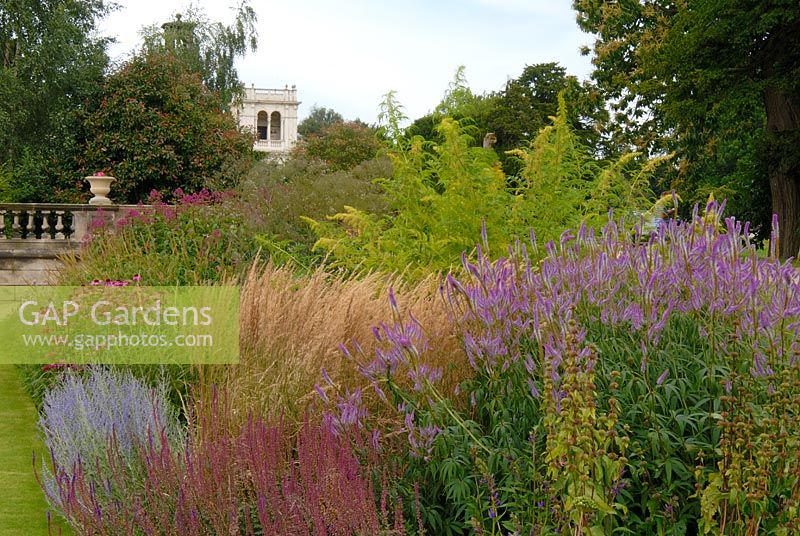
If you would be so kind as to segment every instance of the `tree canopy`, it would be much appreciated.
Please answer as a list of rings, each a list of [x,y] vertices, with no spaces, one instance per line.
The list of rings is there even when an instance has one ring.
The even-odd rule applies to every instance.
[[[206,87],[218,95],[220,108],[228,110],[233,102],[242,95],[243,87],[234,64],[236,58],[245,56],[248,51],[255,52],[258,46],[257,15],[247,0],[241,0],[236,9],[233,24],[227,25],[219,21],[210,21],[201,9],[191,8],[184,16],[176,15],[175,20],[159,26],[154,25],[144,29],[144,46],[146,52],[167,52],[176,56],[191,70],[198,73]]]
[[[451,117],[462,122],[463,126],[472,125],[468,130],[477,146],[488,132],[494,133],[496,138],[496,148],[505,172],[510,175],[519,175],[522,163],[505,152],[532,142],[539,131],[551,123],[551,118],[558,113],[558,96],[563,93],[567,106],[567,119],[583,143],[598,148],[602,142],[600,133],[608,119],[601,93],[591,84],[579,82],[576,77],[568,75],[565,68],[555,63],[526,65],[519,77],[508,80],[503,90],[477,96],[470,90],[463,66],[459,67],[442,100],[432,113],[416,120],[409,129],[408,134],[434,140],[437,136],[437,126],[443,117]]]
[[[76,114],[81,108],[85,100],[95,94],[108,63],[106,52],[107,40],[94,35],[97,20],[109,12],[109,5],[102,0],[26,0],[22,1],[0,0],[0,167],[3,174],[13,177],[13,197],[21,201],[42,200],[54,194],[45,178],[52,169],[60,167],[59,159],[75,128]]]
[[[593,61],[595,82],[613,99],[620,139],[653,152],[675,150],[679,156],[678,183],[696,189],[724,188],[737,193],[740,206],[763,197],[767,186],[771,194],[771,211],[778,214],[781,231],[781,251],[784,256],[797,255],[800,244],[800,160],[796,151],[800,138],[800,7],[795,0],[709,0],[701,2],[675,2],[664,0],[603,2],[575,0],[580,27],[596,35]]]
[[[334,110],[323,107],[319,107],[315,104],[311,108],[308,115],[298,126],[298,134],[304,138],[321,133],[324,128],[331,125],[344,122],[344,118]]]
[[[134,203],[145,200],[152,189],[167,193],[177,188],[194,191],[206,186],[231,186],[237,178],[236,162],[248,157],[252,150],[252,137],[241,131],[232,115],[218,108],[218,94],[204,85],[198,74],[187,69],[179,59],[169,54],[152,53],[135,57],[105,79],[101,92],[102,98],[83,113],[74,164],[79,177],[101,170],[116,177],[119,181],[114,187],[115,201]]]

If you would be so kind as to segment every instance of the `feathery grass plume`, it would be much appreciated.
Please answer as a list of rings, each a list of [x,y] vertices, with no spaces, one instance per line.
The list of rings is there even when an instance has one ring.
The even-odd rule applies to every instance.
[[[372,351],[371,326],[392,312],[383,294],[389,286],[400,282],[377,273],[360,277],[328,274],[320,268],[307,275],[297,276],[288,268],[269,264],[264,267],[253,266],[246,278],[241,293],[241,358],[239,364],[220,371],[232,405],[243,419],[252,409],[267,415],[285,414],[286,418],[296,420],[318,400],[314,385],[319,384],[323,369],[336,378],[340,388],[354,387],[360,383],[358,365],[342,357],[339,346],[354,340],[362,341],[364,351]],[[432,366],[441,367],[451,388],[462,379],[465,372],[458,346],[443,303],[437,300],[435,280],[427,280],[411,286],[400,286],[398,300],[425,325],[426,333],[438,348],[432,355]]]

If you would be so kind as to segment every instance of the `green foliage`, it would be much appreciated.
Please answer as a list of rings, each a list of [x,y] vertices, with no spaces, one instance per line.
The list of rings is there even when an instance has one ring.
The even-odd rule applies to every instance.
[[[550,117],[557,115],[559,105],[558,96],[562,93],[569,106],[567,112],[567,119],[581,141],[598,149],[599,133],[608,118],[604,108],[604,102],[599,93],[590,83],[580,83],[577,78],[566,74],[566,69],[555,63],[526,65],[520,76],[507,82],[506,86],[497,96],[496,104],[487,127],[497,135],[497,147],[500,151],[513,149],[533,139],[540,130],[549,124]]]
[[[194,30],[190,37],[170,46],[169,59],[162,35],[153,29],[145,38],[151,54],[138,57],[104,79],[108,61],[105,51],[108,40],[95,37],[95,22],[110,9],[103,0],[60,0],[56,2],[3,2],[0,7],[0,163],[10,165],[14,191],[12,197],[18,201],[83,202],[84,177],[99,170],[118,175],[116,202],[138,202],[153,188],[169,191],[180,186],[193,190],[208,184],[218,188],[231,185],[242,171],[236,160],[247,152],[249,141],[233,132],[238,128],[234,120],[217,112],[227,108],[241,86],[232,62],[255,45],[255,13],[246,2],[239,6],[235,23],[230,27],[208,22],[197,12],[189,23]]]
[[[12,201],[12,193],[13,175],[11,169],[11,165],[8,163],[0,163],[0,203],[7,203]]]
[[[256,253],[256,248],[251,236],[246,233],[242,216],[232,199],[207,204],[183,202],[179,195],[177,205],[164,205],[157,202],[154,206],[136,208],[123,212],[113,224],[94,223],[91,236],[80,252],[80,258],[68,258],[60,274],[61,284],[80,285],[95,280],[128,280],[136,274],[147,285],[197,285],[229,280],[249,266]]]
[[[470,132],[473,136],[473,145],[481,146],[484,135],[490,131],[490,117],[495,113],[496,97],[489,95],[477,95],[473,94],[466,79],[464,66],[459,66],[441,101],[433,112],[414,121],[406,130],[406,137],[420,136],[424,139],[441,141],[436,128],[443,118],[449,117],[458,121],[465,127],[471,126]]]
[[[521,245],[496,263],[481,255],[441,283],[441,295],[451,307],[451,319],[464,353],[449,351],[454,367],[469,367],[470,375],[452,392],[446,382],[447,371],[436,368],[438,348],[427,335],[434,326],[400,315],[392,295],[393,318],[375,327],[376,351],[366,354],[355,343],[345,354],[365,377],[381,412],[374,412],[367,386],[355,396],[328,379],[331,414],[343,426],[356,420],[363,428],[380,430],[389,451],[405,462],[398,488],[411,496],[414,482],[424,482],[419,499],[425,524],[432,534],[648,534],[796,535],[800,520],[800,466],[797,410],[800,399],[797,269],[776,259],[760,260],[744,225],[729,219],[722,227],[719,208],[710,203],[708,212],[690,222],[670,222],[646,243],[610,222],[598,236],[582,228],[549,249],[544,259],[531,258]]]
[[[233,102],[242,95],[243,87],[235,67],[235,60],[246,55],[248,51],[255,52],[258,44],[257,23],[257,15],[248,0],[240,0],[235,11],[235,19],[230,26],[218,21],[212,22],[205,15],[202,10],[196,7],[192,7],[184,20],[178,14],[175,20],[161,27],[155,25],[143,29],[145,52],[162,54],[166,52],[174,56],[189,70],[198,74],[206,87],[218,96],[218,105],[221,110],[228,110]]]
[[[96,21],[108,11],[109,7],[101,0],[60,0],[53,2],[32,1],[23,3],[6,1],[0,3],[0,109],[0,153],[4,159],[12,156],[26,144],[42,145],[59,134],[68,133],[59,122],[60,115],[68,112],[70,106],[77,106],[95,81],[101,76],[106,64],[105,47],[108,41],[92,36]]]
[[[106,52],[107,40],[95,35],[96,21],[109,11],[109,5],[101,0],[58,0],[53,2],[33,1],[22,2],[0,1],[0,163],[13,178],[14,198],[19,201],[41,201],[70,200],[61,196],[66,187],[62,177],[64,154],[69,152],[78,122],[77,114],[86,100],[94,97],[108,63]]]
[[[597,386],[603,400],[616,399],[619,409],[618,419],[624,426],[630,442],[626,457],[625,485],[619,487],[620,501],[628,510],[624,525],[635,533],[660,534],[686,534],[688,521],[699,517],[699,504],[690,499],[696,491],[694,473],[697,462],[704,452],[710,457],[718,437],[710,414],[717,409],[716,399],[722,391],[717,379],[725,372],[722,368],[710,363],[708,339],[702,336],[696,319],[678,317],[668,323],[658,348],[652,351],[646,363],[642,365],[641,336],[631,334],[627,327],[610,327],[599,321],[589,322],[587,329],[602,358],[598,363]]]
[[[563,512],[559,513],[568,519],[575,534],[582,534],[589,528],[611,527],[611,517],[627,513],[627,508],[617,500],[614,490],[623,476],[627,462],[624,456],[630,439],[617,431],[619,404],[613,397],[609,400],[609,410],[607,414],[598,411],[593,364],[597,358],[597,347],[588,347],[588,355],[580,357],[581,346],[577,339],[578,326],[572,322],[566,337],[567,350],[560,365],[564,372],[557,386],[551,380],[559,375],[559,367],[550,362],[544,376],[544,393],[551,393],[557,388],[566,395],[557,402],[551,397],[544,398],[545,412],[543,423],[548,435],[544,459],[547,464],[546,476],[554,491],[562,496]]]
[[[423,149],[426,142],[419,137],[412,139],[408,147],[390,153],[394,173],[392,178],[380,181],[389,202],[390,214],[382,217],[347,206],[345,211],[329,218],[335,223],[310,222],[320,239],[316,245],[331,253],[336,263],[349,268],[359,266],[399,271],[409,269],[415,278],[430,270],[445,269],[458,260],[462,251],[471,250],[479,237],[482,221],[494,229],[503,229],[502,222],[508,197],[505,191],[504,176],[496,165],[497,159],[493,152],[471,147],[470,140],[455,121],[445,118],[439,127],[444,143],[434,147],[432,156]]]
[[[390,90],[383,96],[383,100],[380,105],[380,111],[378,117],[379,134],[393,146],[397,146],[402,142],[403,136],[403,129],[401,125],[408,119],[403,110],[403,106],[397,101],[395,90]]]
[[[742,536],[759,533],[783,535],[793,534],[800,530],[800,497],[796,492],[787,493],[797,485],[797,462],[795,454],[800,446],[800,428],[796,413],[800,399],[800,381],[796,364],[789,365],[775,361],[771,366],[775,375],[768,377],[755,377],[748,371],[733,371],[728,378],[730,391],[720,398],[722,409],[718,416],[717,425],[721,430],[720,447],[722,458],[716,469],[709,474],[696,471],[702,489],[702,534],[710,533]]]
[[[385,157],[364,162],[347,171],[331,172],[324,163],[295,156],[284,162],[262,161],[255,165],[239,187],[239,204],[249,233],[258,237],[263,253],[279,264],[290,261],[296,265],[308,267],[320,260],[320,255],[311,251],[316,238],[301,217],[322,218],[326,215],[343,211],[347,205],[369,213],[381,214],[386,211],[386,200],[381,188],[372,182],[375,177],[390,176],[392,172],[391,162]]]
[[[74,155],[75,180],[101,170],[117,178],[112,191],[113,200],[118,203],[135,203],[143,200],[154,190],[168,194],[178,188],[193,192],[210,185],[218,189],[232,186],[238,180],[242,166],[247,164],[252,153],[252,139],[241,131],[231,115],[218,109],[217,102],[218,96],[204,85],[197,75],[187,70],[181,62],[170,55],[149,54],[133,58],[105,80],[100,101],[83,112],[79,144]]]
[[[794,254],[800,247],[800,234],[796,232],[800,218],[800,166],[794,148],[800,139],[800,56],[794,39],[800,19],[800,8],[795,1],[714,1],[677,3],[668,1],[603,3],[586,0],[574,1],[581,28],[598,36],[594,45],[595,81],[614,102],[616,139],[648,153],[676,152],[678,165],[670,177],[687,200],[700,200],[712,190],[721,198],[728,197],[735,215],[751,221],[762,236],[768,232],[771,212],[779,214],[784,254]],[[767,192],[773,191],[771,204]]]
[[[358,122],[347,122],[339,121],[322,127],[319,133],[308,136],[298,143],[294,151],[297,156],[322,160],[331,171],[346,171],[365,161],[375,158],[382,146],[381,142],[377,138],[374,130]]]
[[[434,120],[449,117],[457,119],[471,118],[478,124],[487,119],[493,104],[490,97],[474,95],[469,87],[465,72],[464,65],[458,67],[450,84],[441,101],[434,110],[433,115]]]
[[[320,134],[324,128],[334,124],[344,122],[344,118],[338,113],[331,109],[323,107],[319,107],[315,104],[311,108],[308,115],[298,126],[298,134],[304,138],[313,135]]]
[[[404,272],[414,279],[434,271],[445,271],[458,262],[463,251],[469,253],[481,239],[481,228],[485,223],[490,251],[502,252],[517,239],[526,236],[532,227],[542,242],[558,238],[563,229],[583,223],[601,223],[610,209],[625,215],[650,205],[647,177],[659,162],[649,162],[642,168],[630,155],[610,164],[598,162],[580,141],[568,122],[566,105],[563,100],[552,125],[542,130],[529,148],[515,151],[524,164],[518,184],[510,188],[494,151],[472,147],[472,141],[458,121],[444,118],[438,128],[442,142],[432,143],[417,136],[389,152],[394,173],[392,178],[380,181],[389,202],[389,215],[378,216],[347,206],[345,211],[329,217],[327,222],[308,221],[319,238],[315,246],[330,253],[335,264],[349,269],[362,268]]]
[[[568,104],[567,115],[569,123],[583,143],[594,148],[597,154],[615,154],[600,135],[608,118],[601,94],[593,84],[587,82],[581,83],[573,76],[568,76],[565,69],[556,63],[527,65],[519,77],[508,81],[503,90],[478,96],[471,92],[466,79],[463,66],[458,69],[441,102],[432,113],[415,121],[408,129],[409,135],[419,135],[430,140],[436,139],[436,126],[442,118],[448,116],[473,125],[476,145],[482,145],[483,137],[488,133],[495,133],[495,148],[498,152],[504,172],[512,177],[520,174],[520,162],[506,153],[532,141],[540,130],[548,125],[558,111],[558,95],[563,93]]]

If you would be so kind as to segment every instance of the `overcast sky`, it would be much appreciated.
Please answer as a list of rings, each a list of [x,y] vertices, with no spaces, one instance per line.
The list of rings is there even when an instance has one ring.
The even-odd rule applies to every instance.
[[[370,123],[375,122],[382,97],[388,90],[395,90],[409,118],[421,117],[436,106],[458,66],[465,65],[467,78],[473,91],[479,93],[501,89],[508,78],[518,77],[526,64],[556,61],[581,79],[587,78],[591,68],[589,59],[579,54],[579,46],[590,43],[591,37],[578,30],[570,0],[250,0],[258,16],[259,48],[237,63],[240,77],[247,86],[270,88],[296,84],[301,105],[299,115],[304,118],[313,104],[334,109],[348,119],[359,118]],[[100,33],[118,39],[109,51],[113,59],[123,59],[140,44],[139,31],[145,25],[165,22],[188,7],[189,2],[168,0],[116,0],[120,8],[100,23]],[[228,23],[232,21],[234,0],[202,0],[194,2],[203,8],[210,19]]]

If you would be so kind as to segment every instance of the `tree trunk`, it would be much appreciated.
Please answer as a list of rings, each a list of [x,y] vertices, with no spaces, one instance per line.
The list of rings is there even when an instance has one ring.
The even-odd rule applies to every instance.
[[[768,169],[773,213],[777,214],[780,235],[778,249],[781,258],[798,257],[800,250],[800,160],[797,156],[798,147],[796,143],[800,138],[800,103],[795,102],[782,90],[773,86],[767,86],[764,96],[767,121],[767,134],[769,142]]]

